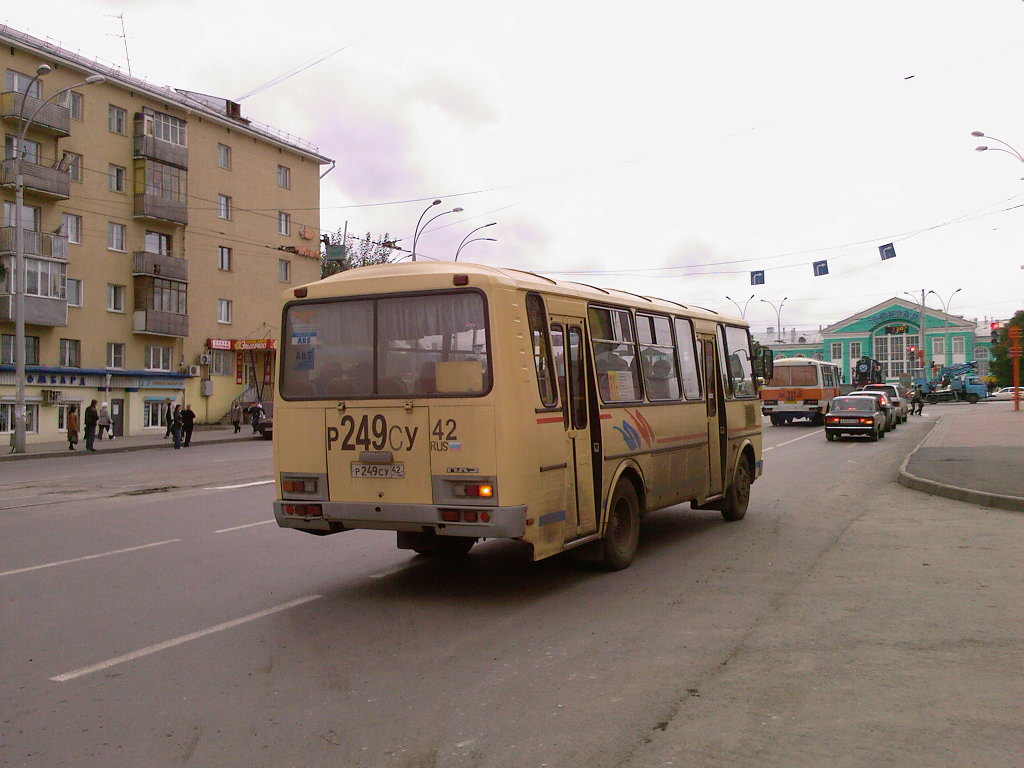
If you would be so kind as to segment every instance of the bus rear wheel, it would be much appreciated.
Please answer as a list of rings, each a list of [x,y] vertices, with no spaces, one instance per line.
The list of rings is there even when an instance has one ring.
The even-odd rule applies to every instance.
[[[609,518],[603,542],[603,551],[602,564],[605,569],[611,571],[622,570],[631,564],[637,551],[639,532],[639,503],[634,486],[627,480],[620,480],[615,490],[610,507]]]
[[[725,496],[724,503],[721,509],[721,514],[726,521],[737,521],[743,519],[746,513],[750,497],[751,475],[749,462],[741,456],[736,469],[733,482],[727,490]]]

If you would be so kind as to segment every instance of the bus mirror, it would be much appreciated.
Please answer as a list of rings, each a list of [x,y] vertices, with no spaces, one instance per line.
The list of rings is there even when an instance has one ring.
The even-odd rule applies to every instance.
[[[773,378],[774,366],[774,353],[772,349],[762,346],[759,351],[760,352],[761,374],[765,382],[769,381]]]

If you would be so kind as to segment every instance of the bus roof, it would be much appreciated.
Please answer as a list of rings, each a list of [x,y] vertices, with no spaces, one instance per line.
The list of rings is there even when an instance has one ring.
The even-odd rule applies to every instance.
[[[599,303],[626,304],[670,314],[685,314],[711,320],[723,320],[732,325],[747,327],[746,321],[738,317],[721,314],[706,308],[655,297],[636,294],[612,288],[603,288],[582,283],[557,280],[524,270],[461,262],[427,262],[421,261],[373,265],[340,272],[321,280],[298,287],[306,287],[308,298],[323,298],[342,295],[377,294],[384,292],[378,284],[385,280],[386,292],[420,289],[415,283],[425,280],[436,285],[437,276],[463,274],[472,276],[481,282],[510,285],[523,290],[532,290],[541,293],[571,296]],[[282,294],[285,301],[295,298],[296,287],[291,287]]]

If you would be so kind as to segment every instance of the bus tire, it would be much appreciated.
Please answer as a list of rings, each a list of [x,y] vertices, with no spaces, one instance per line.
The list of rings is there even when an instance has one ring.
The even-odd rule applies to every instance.
[[[938,403],[939,399],[937,395],[933,394],[929,394],[926,398],[928,403],[933,405]]]
[[[735,471],[732,483],[726,491],[725,497],[721,511],[722,517],[727,521],[738,521],[745,517],[750,497],[751,477],[750,465],[745,456],[741,456]]]
[[[640,511],[636,490],[630,481],[622,478],[617,485],[609,509],[609,517],[603,541],[602,565],[606,570],[613,571],[622,570],[631,564],[635,556],[638,544]]]

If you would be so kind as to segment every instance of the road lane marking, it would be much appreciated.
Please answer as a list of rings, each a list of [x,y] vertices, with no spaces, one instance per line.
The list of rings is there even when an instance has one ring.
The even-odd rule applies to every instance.
[[[303,604],[320,598],[322,595],[308,595],[301,598],[201,630],[184,635],[88,666],[49,678],[52,682],[63,682],[87,675],[173,647],[205,636],[232,628]]]
[[[119,554],[135,551],[182,541],[178,538],[127,548],[80,557],[12,570],[0,572],[0,577],[47,568],[104,557]]]
[[[782,443],[776,446],[772,446],[762,449],[762,453],[778,447],[782,447],[803,439],[817,435],[820,435],[824,431],[822,428],[808,434],[803,435],[800,437]]]
[[[276,520],[266,520],[254,523],[236,526],[218,530],[215,531],[217,534],[234,531],[246,528],[263,525],[276,522]]]
[[[274,483],[273,478],[268,480],[232,485],[210,487],[208,490],[223,490],[243,488],[264,485]]]

